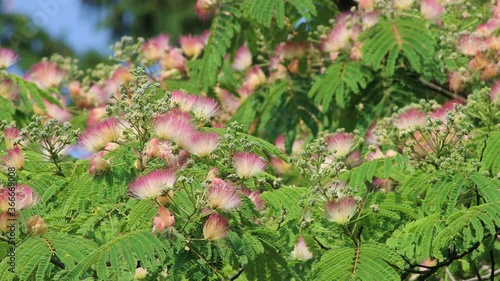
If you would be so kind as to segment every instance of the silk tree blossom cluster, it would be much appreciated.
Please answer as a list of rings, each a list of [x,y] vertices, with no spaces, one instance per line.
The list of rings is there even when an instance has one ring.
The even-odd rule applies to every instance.
[[[19,211],[30,208],[36,205],[40,202],[40,197],[34,192],[32,188],[26,185],[19,185],[19,184],[12,188],[4,187],[0,189],[0,232],[8,232],[9,219],[10,220],[19,216]],[[14,198],[14,201],[13,201],[9,198]],[[14,202],[14,205],[11,203]]]
[[[19,57],[13,50],[6,48],[0,48],[0,69],[4,69],[16,63],[16,62],[19,58]]]
[[[236,152],[233,156],[233,165],[236,170],[236,174],[241,178],[250,178],[257,175],[265,169],[267,162],[261,157],[254,153],[242,152]]]
[[[290,254],[292,259],[300,260],[302,261],[306,261],[313,258],[313,255],[308,248],[303,237],[299,237],[299,238],[293,250]]]
[[[172,170],[155,170],[147,174],[139,177],[132,181],[129,185],[129,194],[132,198],[144,200],[148,200],[155,199],[166,194],[173,189],[174,185],[176,181],[176,171]]]
[[[212,178],[211,183],[208,188],[208,194],[207,198],[209,206],[214,209],[217,209],[223,211],[230,211],[241,206],[241,192],[236,189],[236,187],[231,184],[226,182],[219,178]]]

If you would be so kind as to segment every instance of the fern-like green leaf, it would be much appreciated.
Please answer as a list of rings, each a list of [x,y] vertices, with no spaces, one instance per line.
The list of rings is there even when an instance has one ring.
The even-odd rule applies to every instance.
[[[432,35],[426,26],[424,21],[414,18],[399,18],[382,20],[376,25],[361,37],[363,41],[363,45],[362,49],[363,55],[362,61],[376,70],[384,66],[389,77],[395,73],[397,60],[398,56],[403,55],[413,69],[420,73],[423,69],[423,65],[432,63],[434,56],[435,47],[436,43]],[[387,57],[385,65],[381,62]]]
[[[372,78],[372,74],[368,69],[358,62],[351,61],[345,58],[337,58],[333,64],[329,66],[323,75],[317,78],[308,94],[310,97],[314,97],[315,102],[322,105],[324,111],[328,110],[332,104],[333,98],[335,98],[336,105],[340,107],[345,107],[348,103],[350,93],[360,94],[362,89],[364,89]]]
[[[308,194],[309,190],[305,188],[295,187],[282,187],[282,188],[275,190],[265,192],[260,195],[262,199],[270,209],[270,214],[276,217],[280,217],[284,209],[286,214],[283,221],[287,221],[292,219],[296,219],[302,215],[302,207],[300,207],[298,203],[302,197]]]
[[[265,27],[271,27],[271,23],[274,15],[276,18],[276,23],[279,28],[284,28],[284,0],[245,0],[242,5],[243,14],[248,18],[253,20],[257,23],[262,25]]]
[[[497,152],[500,150],[500,132],[491,132],[488,137],[483,153],[483,157],[481,165],[481,170],[490,172],[495,175],[500,173],[500,153]]]

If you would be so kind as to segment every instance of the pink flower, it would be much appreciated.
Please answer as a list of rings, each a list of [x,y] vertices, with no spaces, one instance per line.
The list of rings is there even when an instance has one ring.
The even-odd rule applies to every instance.
[[[198,36],[186,35],[188,36],[182,36],[179,38],[179,42],[183,51],[186,56],[191,57],[198,57],[204,49],[205,45],[202,38]]]
[[[187,145],[187,148],[191,153],[201,157],[210,155],[217,147],[220,142],[219,134],[215,133],[193,132],[191,135]]]
[[[358,8],[359,10],[364,12],[364,13],[373,11],[373,8],[374,10],[376,0],[358,0]]]
[[[42,235],[47,232],[48,228],[43,218],[37,215],[35,215],[30,217],[27,223],[27,227],[28,233],[36,235]]]
[[[246,189],[244,191],[243,189],[243,194],[251,200],[254,205],[256,210],[260,210],[264,208],[266,206],[260,197],[260,193],[257,191],[250,191]]]
[[[259,66],[255,66],[249,70],[248,71],[245,78],[244,86],[246,86],[252,91],[256,90],[258,87],[266,82],[266,77],[264,73]]]
[[[232,114],[234,111],[235,113],[240,104],[240,99],[235,95],[224,89],[218,88],[218,86],[215,90],[221,103],[221,106],[224,112]]]
[[[448,101],[439,108],[440,109],[435,110],[431,113],[431,117],[434,119],[438,119],[442,120],[446,125],[447,119],[446,121],[447,111],[454,111],[455,108],[454,107],[455,104],[459,105],[463,103],[463,102],[457,99],[453,99],[453,100]]]
[[[496,101],[500,101],[500,80],[496,82],[495,83],[492,87],[490,92],[489,95],[490,100],[494,102]]]
[[[181,50],[177,48],[171,48],[163,54],[163,55],[160,59],[160,63],[163,69],[168,70],[176,69],[180,71],[180,72],[184,72],[185,71],[185,67],[186,59],[182,54]]]
[[[13,50],[5,48],[0,48],[0,69],[3,69],[8,67],[14,64],[19,58],[19,57]]]
[[[16,170],[20,170],[24,167],[25,161],[24,157],[21,150],[18,146],[14,147],[8,151],[8,155],[7,156],[3,158],[3,165],[6,169],[10,167],[12,167],[16,169]]]
[[[129,186],[129,193],[130,197],[138,199],[154,199],[160,196],[164,193],[169,189],[173,187],[176,181],[176,172],[173,170],[155,170],[147,174],[139,177],[132,181]]]
[[[103,120],[107,117],[106,112],[106,110],[104,106],[100,107],[98,107],[92,108],[89,112],[88,118],[86,123],[88,128],[89,127],[90,127],[97,123],[98,123]]]
[[[188,143],[191,136],[195,130],[191,123],[191,117],[188,113],[177,110],[172,110],[154,118],[152,123],[152,127],[154,132],[159,138],[168,140],[172,140],[184,147],[186,147]]]
[[[459,51],[460,52],[465,55],[470,56],[475,56],[478,52],[482,52],[486,49],[486,45],[484,41],[479,37],[475,35],[471,34],[465,34],[461,36],[460,36],[457,43],[457,47]]]
[[[307,46],[307,42],[295,42],[290,40],[277,46],[276,50],[276,54],[283,60],[287,60],[298,59],[302,58],[305,54]]]
[[[357,41],[351,49],[350,54],[350,58],[354,61],[359,61],[362,57],[362,44],[364,44],[360,41]]]
[[[14,148],[14,140],[20,136],[20,132],[18,129],[14,128],[7,128],[3,131],[6,147],[6,148],[10,150],[10,149]]]
[[[346,133],[341,132],[328,135],[325,140],[328,149],[333,151],[336,158],[343,157],[347,156],[353,149],[356,144],[356,140],[355,136],[351,133]]]
[[[464,84],[466,80],[466,78],[464,75],[457,71],[453,71],[448,74],[449,86],[449,88],[455,93],[456,93],[462,89]]]
[[[191,110],[197,99],[197,96],[193,95],[191,95],[183,91],[177,90],[172,92],[171,101],[172,105],[176,105],[181,111],[188,112]]]
[[[159,231],[163,234],[165,231],[165,229],[170,229],[174,226],[175,222],[175,218],[174,215],[169,212],[164,206],[160,206],[158,212],[157,216],[153,219],[153,226],[152,233],[154,234]]]
[[[216,213],[209,216],[204,226],[203,231],[204,239],[212,241],[217,240],[225,237],[227,234],[229,228],[227,219],[225,218],[221,215]]]
[[[421,126],[425,125],[426,121],[426,115],[422,112],[417,109],[411,108],[406,111],[400,114],[395,118],[394,118],[392,124],[393,122],[394,128],[395,127],[400,130],[405,130],[410,129],[417,126]]]
[[[123,131],[123,127],[118,119],[113,118],[109,118],[87,129],[79,138],[79,143],[82,147],[88,151],[97,152],[103,149],[109,143],[118,141],[122,135]]]
[[[200,118],[209,119],[214,116],[216,115],[216,114],[219,110],[219,105],[217,101],[211,98],[202,96],[198,96],[195,103],[193,104],[192,111],[194,115]]]
[[[345,12],[340,14],[337,18],[335,25],[328,35],[327,35],[326,39],[322,41],[322,50],[329,53],[334,53],[346,48],[352,38],[352,30],[349,26],[349,23],[353,14],[349,12]]]
[[[375,12],[371,12],[369,13],[363,13],[361,16],[363,30],[364,28],[365,30],[375,25],[379,20],[379,13]]]
[[[254,176],[261,172],[265,169],[266,165],[266,161],[262,158],[256,154],[252,153],[242,152],[236,152],[233,156],[233,164],[236,170],[237,175],[241,178],[249,178]]]
[[[237,50],[232,66],[233,69],[239,71],[244,70],[251,66],[252,62],[252,55],[250,52],[249,48],[245,45],[243,45]]]
[[[58,87],[64,78],[66,72],[58,68],[56,64],[48,61],[43,61],[34,65],[28,73],[27,76],[27,80],[35,82],[39,87],[44,88]]]
[[[152,61],[158,60],[163,54],[165,51],[169,49],[169,42],[170,38],[169,35],[165,34],[161,34],[157,36],[152,38],[151,38],[141,46],[141,49],[142,53],[147,60]]]
[[[73,116],[65,106],[61,107],[55,104],[50,103],[46,100],[43,100],[44,106],[45,104],[47,114],[49,118],[51,118],[55,119],[60,123],[66,122],[71,120]]]
[[[212,208],[217,209],[224,211],[230,211],[237,208],[241,205],[241,199],[239,194],[236,190],[234,186],[230,185],[219,178],[214,177],[211,184],[208,188],[208,200],[209,204]]]
[[[10,208],[14,208],[16,212],[17,212],[23,209],[27,209],[32,207],[36,205],[40,200],[39,196],[33,192],[32,188],[26,185],[18,185],[14,187],[14,195],[15,201],[14,199],[15,204],[14,206],[10,206]],[[0,190],[1,197],[0,195],[1,200],[6,200],[10,197],[12,192],[8,188],[4,188]],[[5,209],[5,204],[3,201],[0,205]],[[3,211],[9,212],[9,209]]]
[[[432,21],[438,20],[441,16],[441,15],[445,13],[445,8],[441,5],[440,0],[422,0],[421,3],[420,12],[422,17],[429,20],[434,20]]]
[[[351,218],[356,213],[357,209],[357,201],[350,197],[344,197],[337,200],[327,202],[326,207],[326,214],[329,220],[337,223],[341,225],[347,224]]]
[[[89,167],[89,173],[93,175],[97,175],[102,173],[108,170],[110,166],[109,165],[109,161],[103,158],[106,153],[107,155],[107,151],[101,151],[94,154],[93,155],[90,160]]]
[[[203,20],[207,20],[211,18],[213,14],[214,10],[214,7],[216,2],[213,0],[197,0],[196,4],[195,5],[195,11],[199,19]]]
[[[303,237],[300,237],[297,242],[291,254],[292,259],[304,261],[306,261],[312,258],[314,256],[313,255],[309,250],[307,246]]]

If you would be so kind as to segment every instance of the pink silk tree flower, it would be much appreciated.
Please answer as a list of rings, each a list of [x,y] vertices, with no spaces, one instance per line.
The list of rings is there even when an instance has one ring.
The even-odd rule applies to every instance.
[[[326,214],[328,219],[341,225],[347,224],[357,211],[357,201],[350,197],[344,197],[337,200],[327,202],[325,210],[326,210]]]
[[[449,86],[450,90],[451,90],[455,93],[459,92],[463,87],[467,78],[464,75],[457,71],[451,71],[448,75]]]
[[[201,53],[203,50],[205,46],[203,38],[199,36],[185,35],[187,36],[182,36],[179,38],[179,42],[181,46],[181,48],[186,56],[191,57],[198,57]]]
[[[13,50],[5,48],[0,48],[0,69],[4,69],[14,64],[19,58],[19,57]]]
[[[256,210],[260,210],[264,208],[265,206],[265,205],[264,201],[260,198],[260,194],[259,191],[252,191],[245,189],[244,191],[243,189],[243,194],[251,200],[254,205]]]
[[[145,175],[139,177],[134,180],[130,183],[128,192],[131,198],[140,199],[154,199],[161,196],[169,189],[173,187],[176,181],[176,172],[170,169],[168,170],[155,170]]]
[[[190,136],[190,138],[187,144],[187,148],[189,152],[196,155],[200,157],[208,156],[216,149],[220,142],[219,134],[215,133],[210,133],[200,132],[194,131]]]
[[[236,170],[237,175],[241,178],[250,178],[256,175],[264,170],[266,166],[266,161],[262,158],[256,154],[252,153],[242,152],[236,152],[233,156],[233,164]]]
[[[351,133],[338,132],[330,135],[326,137],[325,141],[328,149],[333,151],[335,157],[346,157],[352,150],[356,144],[356,140],[355,136]]]
[[[208,188],[208,200],[210,207],[214,209],[218,209],[222,211],[230,211],[241,206],[241,200],[239,192],[235,188],[235,187],[225,182],[219,178],[213,178],[211,183]]]
[[[58,87],[64,78],[66,74],[64,70],[58,68],[56,64],[48,61],[43,61],[34,65],[30,70],[26,76],[27,80],[35,82],[38,86],[44,89],[54,87]]]
[[[500,81],[497,81],[492,87],[490,92],[489,95],[490,100],[494,102],[496,101],[500,101]]]
[[[55,119],[60,123],[69,122],[72,118],[73,117],[69,110],[64,106],[62,107],[57,106],[59,105],[53,104],[44,99],[43,102],[45,106],[46,110],[46,112],[49,118]]]
[[[12,167],[16,169],[16,170],[20,170],[24,167],[25,161],[25,159],[20,148],[16,146],[9,150],[8,149],[8,154],[7,156],[3,158],[3,167],[6,169],[10,167]]]
[[[164,235],[165,229],[169,230],[173,227],[175,223],[175,219],[174,215],[169,212],[164,206],[160,206],[158,212],[157,216],[153,219],[153,224],[152,233],[155,234],[156,232],[160,232]]]
[[[109,118],[87,129],[79,138],[79,143],[82,147],[88,151],[93,152],[97,152],[105,148],[108,143],[112,143],[116,142],[121,138],[123,131],[123,127],[119,120],[115,118]]]
[[[348,27],[349,23],[349,16],[351,16],[351,13],[342,13],[337,19],[335,25],[326,38],[322,41],[321,45],[324,52],[332,53],[337,52],[347,47],[352,37],[352,29]]]
[[[414,2],[414,0],[393,0],[393,7],[398,10],[405,10],[411,8]]]
[[[16,212],[21,210],[30,208],[36,205],[40,201],[40,197],[33,191],[33,189],[26,185],[16,185],[14,188],[15,206],[13,206]],[[10,196],[11,191],[7,188],[2,188],[4,189],[0,189],[1,198],[6,201]],[[5,203],[0,201],[0,207],[1,205],[3,210]],[[3,211],[9,212],[8,209]]]
[[[28,233],[35,235],[42,235],[48,231],[48,227],[45,222],[43,218],[37,215],[33,215],[35,216],[31,216],[27,222],[27,229]]]
[[[180,72],[184,72],[186,69],[185,70],[186,59],[182,54],[182,50],[178,48],[172,48],[170,49],[164,53],[160,59],[160,64],[164,70],[169,70],[176,69],[180,71]]]
[[[413,128],[417,126],[421,126],[425,125],[426,121],[426,115],[422,112],[420,110],[413,108],[411,108],[406,111],[400,114],[395,118],[394,118],[392,123],[394,127],[395,127],[400,130],[405,130]]]
[[[249,49],[246,45],[242,45],[237,51],[233,62],[232,67],[234,70],[241,71],[246,69],[252,65],[252,55]]]
[[[439,19],[445,12],[445,8],[441,5],[441,1],[439,0],[422,0],[420,4],[421,4],[420,9],[421,16],[425,19],[432,20],[434,21]]]
[[[291,254],[292,259],[297,260],[306,261],[312,258],[313,256],[312,252],[310,252],[307,246],[303,237],[300,237],[297,242]]]
[[[109,169],[110,168],[109,161],[103,158],[106,153],[107,155],[107,151],[101,151],[94,154],[93,155],[90,160],[89,167],[89,173],[92,175],[98,175],[103,173]]]
[[[483,52],[486,48],[486,44],[483,40],[482,38],[473,34],[463,34],[465,35],[461,35],[458,39],[457,44],[458,51],[465,55],[470,56],[474,56],[479,52]]]
[[[217,101],[211,98],[203,96],[198,96],[195,103],[193,104],[192,111],[195,116],[200,118],[209,119],[214,116],[216,115],[219,110],[219,105]]]
[[[210,19],[213,15],[216,1],[214,0],[197,0],[195,4],[195,12],[199,19],[203,20],[204,21]]]
[[[159,59],[163,54],[163,53],[169,49],[169,42],[170,38],[169,35],[165,34],[161,34],[157,36],[152,38],[151,38],[144,43],[141,47],[141,51],[145,58],[150,61],[155,61]]]
[[[152,124],[153,132],[161,139],[169,140],[173,140],[177,142],[181,145],[186,144],[188,138],[194,129],[191,123],[191,117],[188,113],[175,109],[154,118]]]
[[[177,106],[180,110],[184,112],[188,112],[190,111],[197,100],[197,96],[193,95],[191,95],[183,91],[177,90],[172,92],[171,100],[170,101],[173,106]]]
[[[229,229],[228,223],[227,219],[222,216],[222,215],[216,213],[209,216],[204,226],[203,231],[203,235],[206,240],[214,241],[220,239],[224,238],[226,236]]]
[[[260,67],[256,66],[254,66],[254,67],[247,71],[247,73],[245,79],[244,86],[248,87],[252,92],[258,88],[261,85],[265,83],[267,79],[264,73]]]
[[[14,140],[20,136],[20,131],[16,128],[6,128],[3,133],[6,146],[7,149],[11,149],[14,148]]]

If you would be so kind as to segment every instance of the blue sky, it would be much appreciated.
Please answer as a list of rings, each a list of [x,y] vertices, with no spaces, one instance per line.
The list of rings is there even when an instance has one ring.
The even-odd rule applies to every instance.
[[[106,15],[105,11],[93,9],[85,6],[78,0],[7,0],[3,3],[6,13],[21,13],[26,15],[32,19],[35,24],[48,32],[52,37],[62,39],[72,47],[79,54],[89,50],[96,50],[103,54],[109,55],[111,52],[108,46],[112,44],[111,37],[111,31],[103,29],[98,29],[98,24]]]

